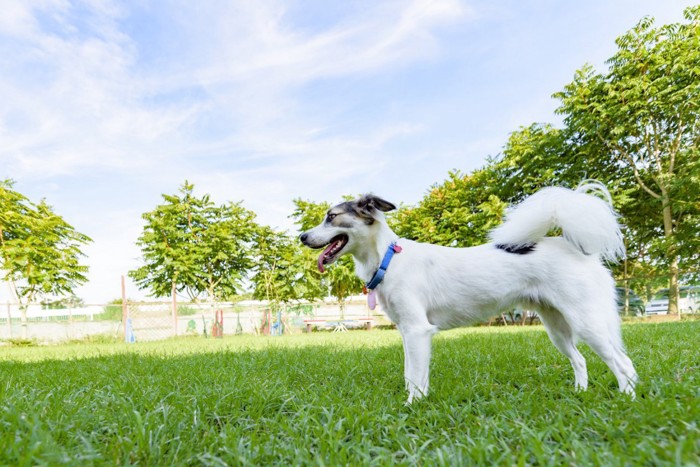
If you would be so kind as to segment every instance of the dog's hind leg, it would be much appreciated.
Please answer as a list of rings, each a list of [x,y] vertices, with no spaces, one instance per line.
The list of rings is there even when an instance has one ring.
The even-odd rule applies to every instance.
[[[578,333],[583,341],[587,343],[591,348],[606,364],[616,377],[620,392],[627,393],[634,398],[635,394],[634,390],[638,377],[632,362],[625,352],[621,337],[619,318],[616,309],[610,311],[608,320],[587,320]]]
[[[404,375],[407,389],[409,394],[407,403],[411,404],[414,399],[419,399],[428,394],[429,386],[429,370],[431,355],[432,336],[436,333],[436,328],[427,322],[424,324],[399,324],[398,327],[403,339],[405,359],[404,362]]]
[[[570,303],[562,308],[564,311],[560,313],[555,310],[548,310],[542,314],[543,322],[549,328],[547,321],[551,321],[551,324],[564,322],[571,335],[585,342],[606,364],[616,377],[620,391],[629,394],[634,398],[634,388],[637,381],[637,374],[631,361],[625,353],[621,335],[620,320],[614,298],[611,292],[607,297],[601,296],[596,299],[583,303]],[[588,296],[595,297],[596,291],[591,290]],[[562,330],[563,325],[555,327]],[[572,359],[572,364],[576,367]]]
[[[593,350],[602,358],[615,375],[618,382],[620,392],[628,394],[635,399],[635,388],[638,378],[634,365],[621,346],[616,346],[612,341],[609,348],[611,351],[611,355],[607,354],[607,347],[605,356],[592,345]]]
[[[576,347],[575,337],[573,331],[570,326],[558,310],[547,308],[539,310],[539,315],[541,320],[544,325],[550,339],[557,349],[569,359],[574,370],[575,382],[575,387],[580,390],[586,390],[588,385],[588,377],[586,363],[585,359]]]

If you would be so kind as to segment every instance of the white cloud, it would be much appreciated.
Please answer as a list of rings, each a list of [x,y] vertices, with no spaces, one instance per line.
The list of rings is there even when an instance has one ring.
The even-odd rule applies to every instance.
[[[56,4],[36,6],[45,8],[42,13],[52,18],[52,25],[39,28],[37,21],[27,22],[27,26],[10,38],[22,53],[14,53],[0,86],[4,104],[1,111],[2,135],[7,144],[3,156],[9,158],[9,168],[18,175],[40,173],[45,176],[69,172],[77,168],[116,167],[137,162],[133,148],[152,145],[187,118],[187,114],[176,114],[166,109],[149,109],[140,102],[142,91],[132,72],[133,44],[115,28],[116,11],[101,4],[91,5],[91,29],[76,32],[76,26],[69,22],[71,13],[69,4]]]
[[[5,78],[0,78],[0,89],[4,104],[0,114],[0,132],[6,144],[3,157],[15,176],[40,172],[45,176],[98,167],[145,170],[172,158],[203,151],[250,154],[307,154],[308,145],[336,146],[338,142],[332,135],[327,142],[313,131],[321,120],[300,111],[297,93],[299,87],[323,78],[370,72],[429,56],[436,49],[429,30],[462,14],[464,9],[457,1],[446,0],[435,2],[392,3],[390,9],[380,3],[361,23],[341,24],[311,35],[295,31],[292,25],[286,24],[283,6],[261,2],[238,2],[206,10],[206,5],[181,4],[180,16],[196,18],[168,34],[188,34],[205,39],[176,57],[163,70],[138,68],[139,44],[120,30],[120,20],[128,14],[107,1],[86,3],[91,27],[78,22],[74,6],[66,2],[35,3],[31,9],[13,4],[1,29],[27,54],[15,54],[9,61]],[[214,118],[217,124],[231,128],[226,137],[213,142],[196,136],[197,123]],[[202,98],[171,100],[167,96],[200,88]],[[35,18],[39,13],[52,19],[51,28]],[[206,17],[190,10],[204,8]],[[26,80],[33,69],[35,80]]]

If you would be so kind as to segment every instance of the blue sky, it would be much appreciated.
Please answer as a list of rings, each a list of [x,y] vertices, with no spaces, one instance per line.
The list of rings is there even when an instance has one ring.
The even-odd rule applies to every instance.
[[[693,2],[669,0],[509,1],[412,0],[398,1],[130,1],[4,0],[0,24],[0,178],[14,178],[17,190],[36,201],[44,197],[68,222],[95,240],[86,250],[91,280],[77,294],[95,304],[120,296],[119,276],[139,266],[139,250],[134,244],[142,229],[141,214],[161,203],[161,193],[174,193],[185,179],[195,184],[198,194],[209,193],[216,202],[239,201],[257,213],[260,222],[287,230],[294,197],[335,202],[345,195],[372,191],[396,203],[417,203],[432,184],[445,180],[448,170],[471,171],[499,153],[511,132],[534,122],[559,122],[551,95],[570,82],[576,69],[589,62],[601,71],[616,48],[614,40],[647,14],[659,24],[682,21],[682,10]],[[129,297],[145,296],[128,282]],[[0,301],[8,294],[1,287]]]

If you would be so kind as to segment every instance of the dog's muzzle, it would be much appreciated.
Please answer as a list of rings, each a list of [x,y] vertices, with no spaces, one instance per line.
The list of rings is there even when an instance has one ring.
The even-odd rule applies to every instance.
[[[332,239],[328,243],[316,244],[310,240],[310,236],[307,231],[300,236],[300,241],[306,246],[316,249],[325,248],[325,249],[318,258],[318,268],[321,273],[325,272],[325,265],[330,264],[337,260],[348,241],[348,236],[343,234],[337,236]]]

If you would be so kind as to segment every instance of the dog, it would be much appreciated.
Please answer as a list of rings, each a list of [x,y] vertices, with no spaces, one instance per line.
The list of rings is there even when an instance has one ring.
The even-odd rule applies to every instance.
[[[620,391],[633,397],[638,375],[623,346],[614,279],[603,263],[624,257],[625,251],[621,232],[608,190],[599,182],[587,181],[574,190],[561,187],[545,187],[506,212],[505,221],[491,232],[489,243],[467,248],[446,247],[399,238],[388,225],[384,213],[397,209],[394,204],[374,195],[365,195],[353,201],[344,202],[331,208],[320,225],[300,235],[300,240],[306,246],[323,250],[317,261],[320,271],[343,255],[353,255],[356,275],[367,283],[370,303],[377,298],[386,314],[396,325],[402,337],[404,350],[404,374],[409,403],[428,395],[432,336],[439,331],[481,322],[515,306],[536,310],[554,346],[569,359],[573,368],[576,389],[585,390],[588,384],[586,361],[575,345],[579,339],[585,342],[607,365],[616,377]],[[563,236],[547,237],[552,229],[559,229]]]

